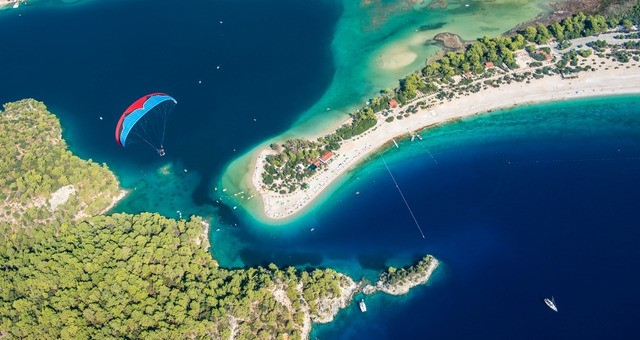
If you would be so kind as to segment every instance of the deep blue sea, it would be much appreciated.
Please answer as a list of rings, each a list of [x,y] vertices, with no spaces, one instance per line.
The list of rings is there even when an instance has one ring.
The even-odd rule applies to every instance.
[[[287,225],[265,226],[239,210],[233,210],[213,189],[226,165],[243,152],[286,129],[329,88],[336,70],[331,50],[334,29],[344,9],[338,1],[194,1],[189,8],[167,1],[119,1],[85,1],[71,6],[47,5],[0,13],[1,103],[31,97],[44,101],[61,120],[65,136],[75,154],[108,164],[132,193],[115,211],[153,210],[171,216],[201,214],[212,218],[212,254],[226,267],[275,263],[281,266],[330,267],[355,277],[373,278],[387,266],[404,266],[431,252],[442,262],[429,283],[402,297],[379,296],[367,297],[368,312],[362,315],[354,304],[339,313],[334,323],[314,327],[313,337],[321,339],[630,339],[639,337],[640,275],[636,271],[640,264],[640,96],[587,99],[517,108],[457,122],[423,132],[423,142],[400,141],[400,149],[387,149],[353,172],[312,211]],[[139,96],[156,91],[168,92],[179,100],[171,119],[164,159],[144,147],[121,150],[112,138],[118,115]],[[427,237],[422,239],[383,162],[384,158]],[[554,295],[560,312],[554,314],[541,300]],[[167,176],[157,169],[169,164]]]

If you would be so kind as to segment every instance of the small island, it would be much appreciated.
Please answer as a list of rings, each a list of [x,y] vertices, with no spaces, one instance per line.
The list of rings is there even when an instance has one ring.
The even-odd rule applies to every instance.
[[[547,26],[540,24],[529,26],[512,35],[490,38],[486,36],[468,44],[459,52],[447,52],[432,60],[424,68],[403,78],[396,89],[383,91],[364,106],[352,113],[344,124],[314,140],[298,139],[270,143],[269,147],[255,150],[256,155],[252,158],[251,175],[244,178],[245,182],[234,184],[240,191],[259,195],[262,201],[261,211],[254,211],[255,215],[270,220],[284,219],[299,213],[341,176],[391,143],[393,139],[422,137],[430,127],[471,116],[520,105],[582,97],[640,93],[640,42],[636,25],[640,23],[640,4],[636,4],[632,10],[620,16],[587,15],[579,13]]]
[[[434,270],[438,267],[439,263],[432,255],[427,255],[416,264],[405,268],[399,268],[389,267],[384,273],[380,274],[378,281],[373,285],[365,285],[362,290],[364,294],[373,294],[379,291],[392,295],[402,295],[408,293],[410,289],[418,285],[426,283],[429,279]]]
[[[0,253],[2,273],[0,283],[0,338],[74,338],[121,338],[308,339],[313,323],[329,323],[340,310],[348,306],[362,285],[345,275],[329,269],[278,268],[275,264],[231,270],[220,267],[209,252],[208,223],[198,216],[178,220],[151,213],[104,215],[124,195],[116,178],[106,165],[80,159],[68,150],[57,118],[48,112],[44,104],[29,99],[6,104],[0,114],[0,146],[5,150],[0,161],[2,196],[0,216]]]

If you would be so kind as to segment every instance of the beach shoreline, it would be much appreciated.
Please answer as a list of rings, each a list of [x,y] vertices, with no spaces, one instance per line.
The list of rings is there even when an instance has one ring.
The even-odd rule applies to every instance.
[[[640,94],[640,69],[637,63],[623,63],[605,58],[599,58],[595,54],[585,59],[587,65],[593,65],[594,70],[581,72],[577,78],[566,79],[556,74],[538,79],[533,79],[528,83],[516,82],[486,89],[447,101],[442,101],[427,109],[420,109],[416,113],[387,124],[382,116],[378,116],[378,122],[375,126],[364,133],[344,142],[336,152],[333,161],[307,180],[308,188],[287,194],[279,194],[262,187],[261,176],[265,157],[271,150],[267,148],[257,149],[256,161],[252,163],[251,185],[259,194],[262,205],[259,217],[266,218],[266,222],[278,222],[292,218],[307,210],[333,183],[372,155],[382,150],[395,138],[401,138],[415,132],[477,115],[518,106],[590,97]],[[398,114],[407,106],[394,109],[390,117]]]
[[[16,8],[14,7],[17,3],[18,5],[21,3],[25,1],[23,0],[0,0],[0,10],[7,8]]]

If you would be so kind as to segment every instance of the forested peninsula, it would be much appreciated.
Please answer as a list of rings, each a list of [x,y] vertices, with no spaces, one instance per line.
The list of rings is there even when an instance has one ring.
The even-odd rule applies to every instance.
[[[313,323],[330,322],[339,310],[346,307],[362,285],[347,276],[330,269],[301,270],[293,267],[281,269],[274,265],[232,270],[221,268],[209,253],[208,224],[199,217],[191,216],[189,220],[174,220],[152,213],[103,215],[121,195],[118,182],[107,166],[80,159],[67,150],[57,118],[48,112],[43,104],[34,100],[23,100],[5,105],[0,115],[0,144],[2,148],[2,200],[0,256],[0,338],[29,338],[38,339],[61,338],[85,339],[92,338],[132,338],[299,339],[307,338]]]

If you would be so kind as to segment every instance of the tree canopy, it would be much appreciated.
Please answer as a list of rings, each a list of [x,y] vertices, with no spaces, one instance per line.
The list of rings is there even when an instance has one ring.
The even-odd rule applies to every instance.
[[[176,220],[149,213],[98,215],[109,203],[101,198],[111,198],[118,190],[117,180],[107,168],[74,156],[61,138],[59,121],[42,104],[31,99],[5,105],[5,110],[0,116],[0,141],[3,148],[0,178],[6,211],[0,225],[0,338],[73,339],[106,338],[218,338],[263,339],[278,338],[299,339],[306,337],[311,320],[326,320],[327,300],[343,296],[342,286],[354,284],[351,279],[330,269],[318,269],[308,272],[291,267],[281,270],[274,265],[232,270],[220,268],[209,252],[206,225],[201,218],[193,216],[188,220]],[[60,205],[52,212],[50,206],[32,204],[46,198],[60,185],[75,185],[77,194],[72,200]],[[35,206],[43,215],[33,215],[28,211]]]
[[[6,104],[0,114],[0,144],[3,150],[0,154],[0,193],[2,200],[0,204],[0,223],[9,223],[17,226],[16,221],[24,221],[24,226],[47,222],[57,222],[67,219],[98,214],[107,208],[119,193],[118,181],[105,164],[100,165],[90,160],[86,161],[75,156],[68,150],[65,142],[61,137],[61,127],[55,116],[47,112],[45,105],[34,100],[23,100],[18,102]],[[72,193],[57,203],[52,202],[53,194],[60,189],[67,186],[72,189]]]

